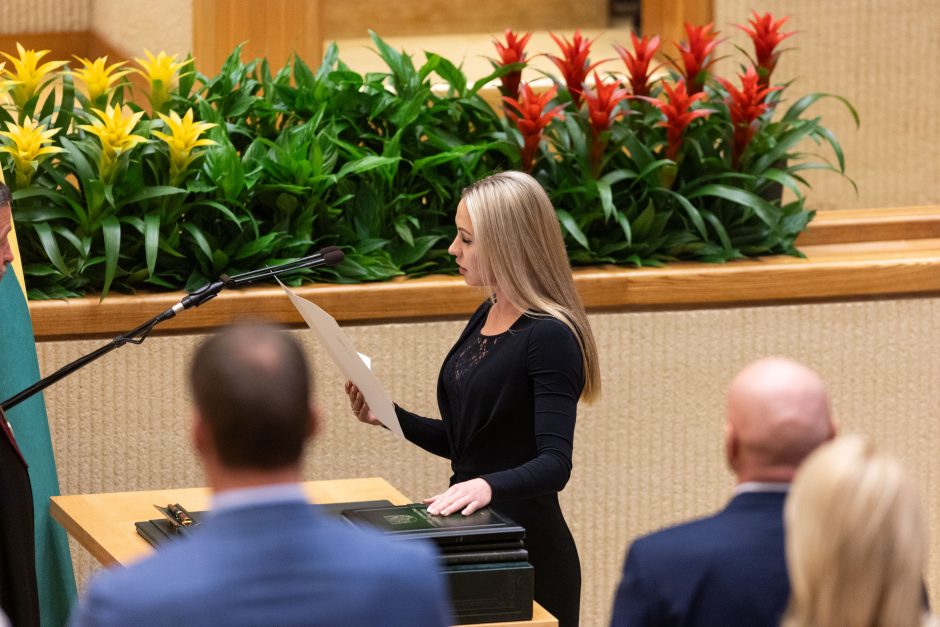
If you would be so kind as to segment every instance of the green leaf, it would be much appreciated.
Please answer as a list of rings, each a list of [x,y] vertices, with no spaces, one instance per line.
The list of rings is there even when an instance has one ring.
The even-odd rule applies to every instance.
[[[563,209],[556,209],[556,213],[562,225],[565,229],[572,237],[578,243],[584,248],[589,250],[590,248],[586,237],[571,214]]]
[[[712,227],[715,231],[720,241],[725,252],[729,257],[734,254],[734,249],[729,236],[724,226],[718,218],[713,212],[704,209],[700,212],[704,218]]]
[[[615,210],[613,203],[612,192],[610,183],[601,179],[596,181],[596,187],[601,203],[605,219],[609,219],[614,214]]]
[[[45,222],[50,220],[59,219],[65,219],[74,222],[74,215],[63,207],[59,206],[22,207],[17,206],[16,210],[15,221],[19,223]],[[47,192],[52,195],[60,195],[55,192],[41,188],[26,188],[23,192]],[[14,202],[20,198],[26,198],[30,196],[18,196],[20,189],[13,193]],[[32,196],[44,196],[47,194],[34,193],[29,195]]]
[[[632,221],[632,232],[634,237],[641,241],[647,240],[652,233],[656,214],[653,203],[649,202],[646,207],[635,220]]]
[[[663,189],[662,191],[666,193],[678,201],[703,239],[707,239],[707,230],[703,219],[698,209],[691,204],[688,200],[698,194],[689,194],[687,197],[667,189]],[[699,188],[700,191],[705,188]]]
[[[627,244],[630,245],[632,244],[632,230],[628,218],[623,214],[618,212],[616,215],[616,219],[622,230]]]
[[[833,98],[841,102],[847,108],[855,123],[856,127],[860,127],[860,119],[856,110],[846,98],[837,95],[817,92],[810,94],[801,98],[791,105],[783,117],[783,121],[788,121],[797,120],[804,111],[810,106],[819,100],[825,98]]]
[[[183,222],[182,227],[191,237],[196,246],[196,250],[202,254],[206,263],[211,263],[213,255],[212,247],[209,243],[203,231],[196,224],[189,222]]]
[[[481,89],[494,81],[515,71],[521,71],[526,67],[526,63],[516,63],[496,67],[493,72],[479,79],[475,82],[468,95],[475,94]]]
[[[706,196],[720,198],[730,201],[753,210],[758,217],[767,225],[774,229],[779,223],[775,216],[776,208],[767,201],[748,191],[723,185],[711,184],[702,187],[695,191],[688,194],[688,198],[702,197]]]
[[[355,174],[360,174],[372,170],[385,167],[394,164],[400,161],[400,157],[385,157],[370,155],[345,163],[336,176],[340,179]]]
[[[120,253],[121,233],[121,228],[120,223],[115,216],[109,216],[102,221],[102,232],[104,241],[105,259],[105,272],[104,283],[102,289],[102,298],[107,295],[116,273]]]
[[[159,214],[147,214],[144,218],[144,230],[145,258],[149,277],[153,276],[156,264],[160,234],[160,224],[161,220]]]
[[[429,62],[433,57],[436,61],[435,68],[435,72],[449,84],[458,96],[463,96],[467,85],[467,79],[461,68],[457,67],[450,61],[433,53],[426,52]]]
[[[66,151],[70,160],[74,166],[80,185],[85,185],[97,176],[91,164],[87,159],[82,151],[70,140],[64,136],[59,136],[57,139],[61,145]]]
[[[61,253],[51,227],[47,222],[40,222],[33,225],[35,231],[45,252],[47,257],[59,271],[63,275],[71,278],[72,274],[62,257]]]
[[[265,235],[251,241],[240,247],[232,258],[236,260],[250,258],[262,253],[268,253],[272,251],[272,246],[277,239],[284,234],[274,232]]]
[[[178,194],[185,194],[186,190],[181,188],[169,186],[152,186],[141,190],[123,199],[120,206],[134,204],[146,200],[170,196]]]

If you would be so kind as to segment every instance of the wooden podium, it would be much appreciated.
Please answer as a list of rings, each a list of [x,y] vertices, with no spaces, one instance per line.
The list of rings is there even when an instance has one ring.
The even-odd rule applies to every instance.
[[[55,496],[51,498],[51,515],[57,522],[101,563],[106,566],[124,566],[149,554],[153,548],[136,533],[135,522],[157,518],[153,504],[179,503],[191,511],[203,511],[209,509],[211,495],[208,488],[187,488],[147,491],[82,495]],[[312,503],[328,503],[387,500],[395,504],[405,504],[413,502],[382,478],[365,478],[341,480],[311,481],[303,484]],[[557,627],[557,620],[535,602],[532,621],[486,623],[484,627],[510,627],[514,626]]]

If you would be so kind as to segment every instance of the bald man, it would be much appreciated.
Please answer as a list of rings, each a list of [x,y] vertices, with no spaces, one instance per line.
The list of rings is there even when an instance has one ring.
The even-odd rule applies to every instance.
[[[836,435],[825,386],[815,372],[796,362],[781,358],[766,358],[748,365],[733,380],[726,398],[725,451],[728,465],[737,479],[733,498],[723,510],[709,517],[672,527],[635,540],[629,550],[614,604],[612,626],[777,626],[790,596],[784,549],[783,510],[786,492],[798,466],[815,448]]]

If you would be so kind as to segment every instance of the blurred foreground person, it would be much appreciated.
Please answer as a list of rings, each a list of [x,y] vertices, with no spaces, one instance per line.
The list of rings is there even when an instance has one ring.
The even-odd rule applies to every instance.
[[[302,453],[316,429],[318,417],[310,397],[311,378],[301,347],[289,334],[267,326],[235,326],[209,339],[198,348],[189,375],[195,402],[193,440],[213,493],[211,515],[183,538],[157,550],[156,554],[125,569],[116,568],[95,578],[72,622],[77,625],[167,625],[286,626],[311,625],[350,627],[359,625],[440,626],[450,623],[443,576],[439,574],[433,549],[429,546],[401,543],[327,517],[309,504],[301,486]]]
[[[797,474],[786,505],[786,549],[792,589],[792,596],[783,623],[784,627],[916,627],[938,624],[925,613],[922,579],[928,547],[928,529],[918,494],[897,461],[875,451],[870,442],[859,436],[846,436],[822,447],[809,458]]]
[[[783,509],[789,484],[799,464],[817,447],[834,436],[835,428],[825,387],[816,373],[796,362],[781,358],[766,358],[748,365],[736,376],[729,389],[726,402],[725,449],[727,461],[737,480],[733,498],[723,510],[711,516],[654,533],[634,541],[628,553],[621,582],[614,601],[612,626],[778,626],[789,596],[784,544]]]

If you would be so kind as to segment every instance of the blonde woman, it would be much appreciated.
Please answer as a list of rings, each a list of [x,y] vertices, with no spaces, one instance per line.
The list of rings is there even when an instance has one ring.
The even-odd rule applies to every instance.
[[[442,420],[425,418],[396,407],[406,438],[430,452],[450,459],[453,473],[448,490],[424,500],[432,514],[469,514],[490,503],[526,528],[526,544],[535,575],[535,599],[559,619],[561,627],[577,625],[581,582],[578,552],[559,505],[558,496],[570,477],[576,410],[579,399],[595,400],[601,389],[596,345],[583,306],[575,289],[557,217],[545,190],[530,176],[520,172],[504,172],[487,177],[465,189],[455,215],[457,234],[449,249],[468,285],[485,289],[486,299],[473,315],[443,363],[438,382],[438,401]],[[352,408],[360,422],[378,424],[360,393],[351,383],[346,385]]]
[[[785,506],[786,548],[791,584],[791,599],[783,623],[783,627],[915,627],[931,623],[925,615],[922,576],[928,544],[928,534],[924,514],[916,492],[899,464],[891,458],[875,452],[870,442],[858,436],[845,436],[823,446],[810,456],[798,472]]]

